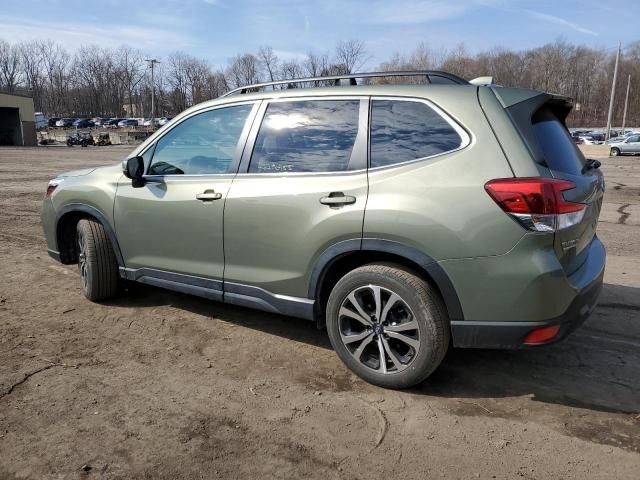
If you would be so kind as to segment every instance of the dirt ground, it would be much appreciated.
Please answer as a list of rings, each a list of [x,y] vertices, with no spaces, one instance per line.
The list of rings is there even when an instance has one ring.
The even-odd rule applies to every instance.
[[[419,388],[405,392],[388,391],[368,385],[348,372],[331,349],[326,334],[310,323],[145,287],[106,304],[93,304],[82,297],[76,266],[61,266],[47,256],[38,216],[47,180],[65,170],[111,163],[126,157],[130,147],[85,148],[0,148],[0,468],[0,479],[29,478],[164,478],[358,478],[640,479],[640,157],[602,158],[608,188],[598,232],[608,249],[606,284],[600,304],[591,319],[565,342],[542,349],[525,351],[451,350],[440,369]]]

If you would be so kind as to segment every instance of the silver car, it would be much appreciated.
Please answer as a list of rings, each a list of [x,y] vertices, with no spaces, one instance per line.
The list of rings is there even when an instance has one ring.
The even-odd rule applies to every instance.
[[[610,155],[615,156],[627,154],[640,154],[640,135],[630,135],[625,139],[619,142],[613,143],[610,146]]]

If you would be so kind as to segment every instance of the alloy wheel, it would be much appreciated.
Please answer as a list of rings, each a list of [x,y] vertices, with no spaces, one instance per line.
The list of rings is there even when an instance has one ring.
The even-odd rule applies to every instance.
[[[387,288],[376,285],[366,285],[352,290],[342,303],[338,313],[338,324],[340,336],[343,344],[352,356],[365,367],[378,373],[391,374],[402,371],[409,367],[416,357],[420,347],[420,334],[419,325],[407,302],[396,293]]]

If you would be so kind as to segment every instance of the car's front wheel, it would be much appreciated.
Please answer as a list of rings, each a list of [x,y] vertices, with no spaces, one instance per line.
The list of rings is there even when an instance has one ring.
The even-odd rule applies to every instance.
[[[610,156],[619,156],[620,154],[620,150],[617,148],[611,148],[610,154],[612,155]]]
[[[89,219],[83,219],[78,222],[77,231],[78,264],[83,292],[88,299],[94,301],[101,301],[115,296],[118,290],[118,264],[111,244],[104,228],[99,222]]]
[[[353,372],[370,383],[388,388],[407,388],[422,382],[439,366],[448,348],[450,335],[448,319],[444,305],[437,291],[419,276],[398,266],[385,264],[373,264],[360,267],[348,273],[336,284],[329,297],[326,314],[327,329],[330,340],[339,357]]]

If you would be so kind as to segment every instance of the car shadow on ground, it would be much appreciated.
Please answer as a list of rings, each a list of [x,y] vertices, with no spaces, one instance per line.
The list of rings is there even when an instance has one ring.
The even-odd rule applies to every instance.
[[[450,349],[443,363],[429,379],[409,392],[441,397],[474,399],[529,396],[532,400],[605,412],[624,413],[639,413],[640,405],[640,308],[628,299],[640,298],[640,289],[608,284],[601,298],[599,306],[587,322],[563,342],[541,348],[518,350]],[[200,315],[219,319],[247,328],[327,349],[332,349],[326,332],[318,329],[315,323],[284,316],[224,304],[137,284],[132,291],[107,304],[114,306],[141,308],[152,306],[168,305]]]

